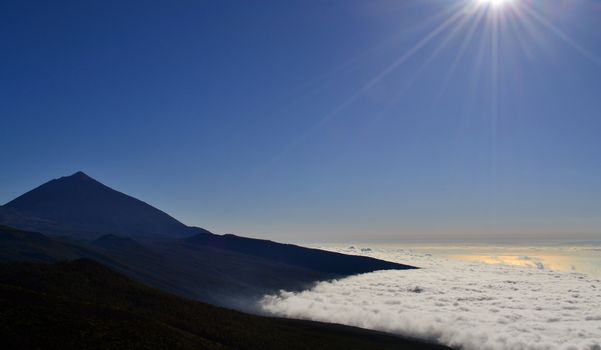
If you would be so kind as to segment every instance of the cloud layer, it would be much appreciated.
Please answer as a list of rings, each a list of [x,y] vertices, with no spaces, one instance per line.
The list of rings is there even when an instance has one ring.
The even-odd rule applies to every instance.
[[[283,291],[277,295],[265,296],[261,303],[263,311],[280,316],[339,323],[435,340],[448,345],[468,350],[482,349],[501,350],[578,349],[601,350],[601,282],[598,278],[578,273],[562,273],[539,269],[456,261],[395,249],[379,249],[362,253],[426,267],[419,270],[395,271],[381,271],[318,284],[313,289],[297,293]]]

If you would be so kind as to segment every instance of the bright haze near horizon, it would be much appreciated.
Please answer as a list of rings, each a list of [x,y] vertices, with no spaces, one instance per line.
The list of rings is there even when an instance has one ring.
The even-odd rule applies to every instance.
[[[1,62],[0,203],[4,203],[43,182],[81,170],[111,187],[146,201],[188,224],[214,231],[293,242],[396,241],[412,239],[489,241],[525,237],[538,243],[549,239],[586,240],[598,238],[601,231],[601,2],[590,0],[522,0],[234,1],[60,1],[8,1],[0,3]]]

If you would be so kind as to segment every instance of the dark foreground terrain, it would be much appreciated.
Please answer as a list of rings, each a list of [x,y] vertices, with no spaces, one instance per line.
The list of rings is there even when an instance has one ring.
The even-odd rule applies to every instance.
[[[449,349],[441,346],[351,327],[313,322],[254,316],[189,300],[148,287],[111,270],[92,260],[81,259],[73,261],[52,264],[30,263],[0,263],[0,336],[4,349]]]

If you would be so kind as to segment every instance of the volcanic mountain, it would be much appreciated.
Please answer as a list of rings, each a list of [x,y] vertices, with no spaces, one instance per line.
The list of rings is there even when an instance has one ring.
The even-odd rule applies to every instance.
[[[22,229],[31,230],[52,234],[69,235],[93,238],[106,234],[116,234],[137,237],[163,236],[180,237],[192,234],[188,227],[167,214],[153,207],[142,201],[112,189],[97,181],[82,172],[78,172],[72,175],[52,180],[24,194],[4,205],[0,217],[1,223]]]

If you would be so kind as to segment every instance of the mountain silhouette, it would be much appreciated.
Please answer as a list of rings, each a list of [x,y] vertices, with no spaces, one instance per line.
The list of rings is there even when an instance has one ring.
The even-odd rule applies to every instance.
[[[186,297],[241,310],[253,311],[254,302],[266,294],[282,290],[302,290],[319,281],[334,279],[356,274],[388,269],[410,269],[415,267],[362,256],[347,255],[265,240],[253,239],[229,234],[219,235],[197,227],[188,227],[167,214],[139,200],[105,186],[81,172],[47,182],[0,207],[0,261],[53,262],[78,258],[93,259],[128,276],[160,289]]]
[[[55,234],[74,235],[80,237],[98,237],[105,234],[125,235],[134,237],[147,236],[183,236],[190,235],[190,231],[187,226],[160,210],[142,201],[112,189],[97,181],[80,171],[72,175],[50,181],[22,195],[6,204],[0,213],[0,218],[4,224],[23,229],[40,231],[46,233]]]

